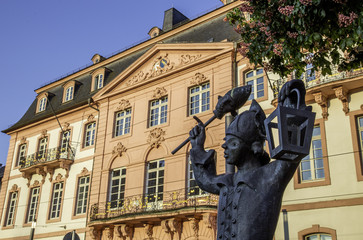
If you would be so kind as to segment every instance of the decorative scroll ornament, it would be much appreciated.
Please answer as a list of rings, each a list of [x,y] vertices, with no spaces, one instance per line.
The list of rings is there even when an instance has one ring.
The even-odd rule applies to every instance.
[[[344,86],[338,86],[340,87],[333,88],[335,92],[336,97],[342,102],[343,106],[343,111],[346,115],[349,111],[349,106],[347,92],[343,87]]]
[[[185,55],[181,55],[180,58],[180,64],[178,65],[184,65],[189,64],[196,61],[201,58],[202,55],[200,54],[196,55],[192,55],[186,54]]]
[[[26,138],[23,136],[20,140],[20,144],[22,144],[26,143]]]
[[[47,174],[44,170],[44,168],[40,167],[36,168],[35,169],[36,174],[38,174],[42,176],[42,181],[41,181],[43,185],[45,183],[45,179]]]
[[[36,187],[40,186],[40,182],[37,180],[35,180],[32,186],[32,187]]]
[[[41,138],[42,138],[46,137],[47,133],[47,130],[45,129],[44,128],[41,132]]]
[[[194,237],[198,239],[199,233],[199,221],[201,221],[197,218],[192,218],[188,219],[191,221],[192,228],[194,232]]]
[[[63,131],[66,131],[70,129],[69,126],[70,128],[70,124],[67,122],[65,122],[62,126]]]
[[[203,74],[198,72],[198,73],[195,74],[195,75],[190,82],[191,85],[200,85],[205,82],[208,81],[207,77]]]
[[[152,98],[153,99],[159,99],[167,95],[167,90],[163,87],[157,87],[154,91]]]
[[[18,191],[19,188],[17,184],[14,184],[11,189],[12,190],[9,190],[13,192]]]
[[[180,240],[181,238],[182,227],[182,223],[180,219],[175,219],[176,218],[172,219],[164,220],[161,222],[162,229],[168,234],[170,240],[173,240],[175,235],[176,236],[176,240]]]
[[[27,179],[28,180],[27,185],[29,188],[31,180],[32,176],[33,175],[25,172],[22,172],[22,177]]]
[[[150,132],[147,141],[150,144],[151,148],[158,148],[165,139],[164,140],[165,131],[160,128],[156,128],[151,131]]]
[[[211,229],[212,233],[213,239],[214,240],[216,239],[217,223],[217,215],[213,213],[205,213],[207,214],[203,214],[203,221],[206,227],[210,229]]]
[[[93,119],[95,119],[93,114],[90,114],[87,119],[87,122],[91,122],[95,120]]]
[[[58,174],[55,179],[56,182],[62,181],[63,179],[62,175],[59,173]]]
[[[113,238],[113,230],[111,228],[107,227],[103,230],[103,238],[101,239],[112,240]]]
[[[145,233],[147,236],[146,240],[147,239],[151,240],[153,239],[152,234],[153,236],[153,231],[154,225],[150,224],[144,224]]]
[[[90,231],[89,232],[92,239],[94,240],[98,239],[97,240],[99,239],[101,234],[100,230],[95,228],[96,227],[90,227]]]
[[[126,224],[122,224],[118,225],[115,225],[114,231],[114,235],[124,240],[132,240],[134,233],[134,227],[132,225]]]
[[[328,118],[328,104],[326,95],[325,95],[321,92],[317,92],[319,93],[313,93],[313,94],[315,98],[315,102],[321,106],[322,112],[322,116],[324,120],[327,120]]]
[[[130,102],[128,100],[122,99],[119,103],[119,104],[117,108],[118,111],[124,111],[126,109],[130,108],[131,106]]]
[[[168,55],[169,54],[165,54],[158,57],[153,61],[152,67],[146,74],[144,71],[140,71],[135,75],[127,81],[126,85],[129,86],[142,82],[149,79],[160,75],[174,68],[175,64],[169,60]]]
[[[85,167],[84,167],[81,172],[80,175],[81,176],[85,176],[89,174],[89,172],[87,168]]]
[[[127,151],[127,149],[120,141],[114,148],[112,152],[113,155],[118,155],[116,156],[121,157],[123,153]]]

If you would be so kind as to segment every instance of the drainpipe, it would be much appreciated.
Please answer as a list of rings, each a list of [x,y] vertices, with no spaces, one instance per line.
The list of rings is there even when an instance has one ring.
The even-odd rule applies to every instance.
[[[287,211],[286,209],[282,209],[283,216],[283,220],[284,234],[284,240],[289,240],[289,235],[288,218]]]

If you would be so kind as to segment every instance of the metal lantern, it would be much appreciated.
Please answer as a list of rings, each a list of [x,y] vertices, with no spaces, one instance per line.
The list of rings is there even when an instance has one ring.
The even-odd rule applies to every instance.
[[[300,104],[301,96],[299,89],[295,88],[290,91],[290,93],[296,93],[297,105],[292,104],[280,103],[277,108],[264,122],[266,131],[267,138],[269,145],[269,149],[271,158],[289,160],[301,159],[309,154],[313,128],[314,127],[315,113],[311,111],[311,107],[306,107],[303,99],[303,104]],[[288,96],[287,102],[292,103]],[[303,97],[305,97],[305,88],[304,91]]]

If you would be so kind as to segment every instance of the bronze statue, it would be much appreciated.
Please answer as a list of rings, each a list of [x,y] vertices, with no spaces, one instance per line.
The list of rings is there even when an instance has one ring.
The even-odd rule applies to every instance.
[[[270,157],[264,150],[264,143],[266,139],[266,131],[264,126],[265,114],[257,102],[253,100],[250,109],[238,115],[232,122],[226,131],[225,142],[222,146],[226,163],[235,165],[238,172],[216,175],[214,150],[204,151],[205,137],[205,126],[197,117],[198,125],[190,131],[190,139],[192,147],[190,153],[195,179],[202,190],[215,194],[219,194],[218,219],[218,228],[217,239],[272,240],[274,235],[281,207],[281,203],[284,191],[304,155],[300,156],[293,160],[277,160],[270,163]],[[305,88],[300,80],[292,80],[283,86],[279,95],[279,101],[288,107],[296,107],[296,100],[291,94],[291,88],[297,89],[305,95]],[[301,106],[306,108],[304,98]]]

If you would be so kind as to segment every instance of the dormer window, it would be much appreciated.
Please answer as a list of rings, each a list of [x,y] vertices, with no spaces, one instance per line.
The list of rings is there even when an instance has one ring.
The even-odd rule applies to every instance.
[[[103,74],[98,74],[95,78],[94,84],[95,82],[95,88],[94,88],[95,90],[99,89],[103,87]]]
[[[110,71],[109,69],[103,67],[101,68],[100,68],[91,73],[92,77],[92,80],[91,91],[95,91],[104,87],[106,82],[107,73],[111,72]]]
[[[66,91],[65,101],[69,101],[73,99],[74,88],[75,87],[71,86],[67,88]]]
[[[40,112],[45,111],[46,107],[47,99],[48,98],[44,97],[40,99],[38,106],[38,112]]]
[[[71,80],[69,81],[63,85],[63,101],[61,102],[65,103],[70,101],[74,99],[75,97],[76,90],[77,88],[81,83],[75,80]]]

